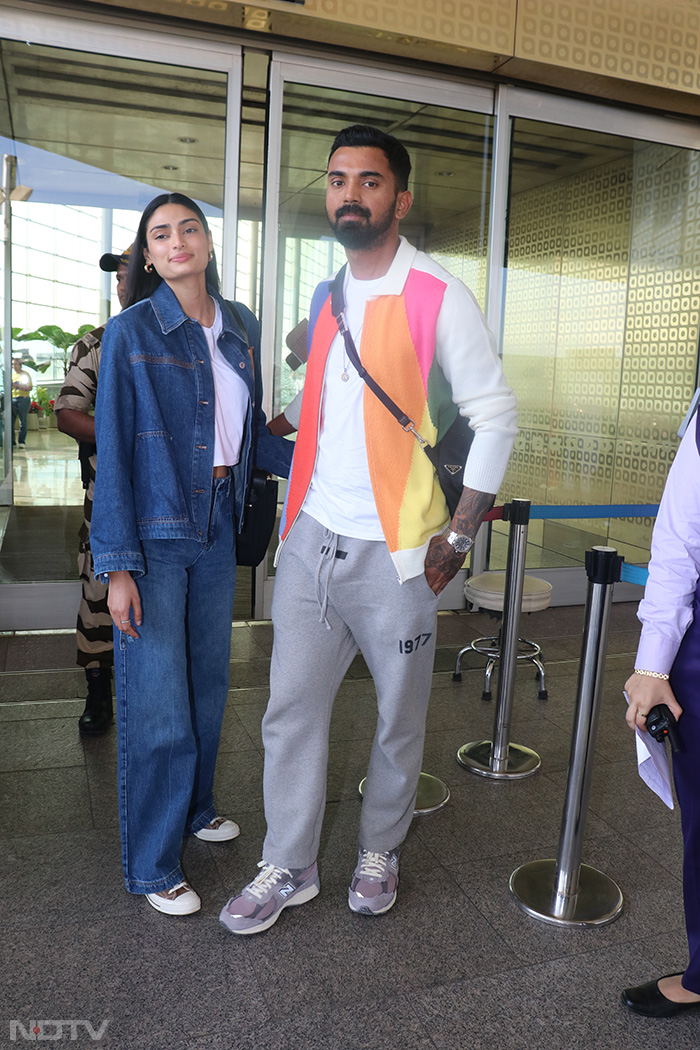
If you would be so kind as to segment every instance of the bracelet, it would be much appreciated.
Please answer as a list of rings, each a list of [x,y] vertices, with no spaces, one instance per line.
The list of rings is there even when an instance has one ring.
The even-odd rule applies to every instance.
[[[645,676],[667,681],[669,680],[669,674],[662,673],[654,671],[646,670],[638,668],[634,668],[634,673],[642,676]]]

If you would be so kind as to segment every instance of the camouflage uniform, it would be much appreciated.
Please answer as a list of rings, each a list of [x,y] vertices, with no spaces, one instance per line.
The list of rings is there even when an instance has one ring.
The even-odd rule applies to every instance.
[[[78,568],[82,586],[82,592],[77,621],[77,664],[85,668],[111,668],[113,664],[113,627],[107,604],[107,587],[94,579],[92,554],[90,546],[90,529],[95,481],[96,451],[87,460],[87,484],[84,501],[84,520],[79,533]],[[71,409],[87,413],[94,408],[104,326],[100,326],[84,335],[75,345],[65,380],[53,410]]]

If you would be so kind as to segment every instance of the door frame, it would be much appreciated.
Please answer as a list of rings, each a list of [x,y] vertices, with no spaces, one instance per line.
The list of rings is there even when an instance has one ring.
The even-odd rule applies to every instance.
[[[444,78],[342,61],[331,61],[305,55],[291,55],[286,52],[272,52],[269,77],[269,105],[263,250],[261,330],[261,364],[265,394],[265,412],[271,412],[274,369],[277,276],[279,262],[278,237],[283,105],[284,88],[287,83],[336,88],[360,94],[433,105],[494,116],[496,87],[449,77]],[[255,595],[255,617],[265,619],[270,618],[274,577],[267,575],[266,559],[256,570]],[[464,608],[463,588],[467,572],[462,570],[441,595],[440,609]]]
[[[222,247],[223,295],[231,299],[234,295],[235,282],[242,87],[242,50],[238,43],[223,42],[211,34],[187,28],[161,30],[148,24],[132,23],[119,16],[92,15],[67,11],[58,16],[53,8],[27,7],[6,2],[0,10],[0,39],[15,40],[72,51],[145,61],[224,73],[228,76],[224,163],[224,214]],[[0,584],[0,631],[74,628],[81,586],[75,581],[37,582]]]

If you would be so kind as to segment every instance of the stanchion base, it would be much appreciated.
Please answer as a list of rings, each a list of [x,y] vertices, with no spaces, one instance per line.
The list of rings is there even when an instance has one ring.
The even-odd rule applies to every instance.
[[[463,745],[457,752],[457,761],[470,771],[478,775],[495,779],[523,779],[535,773],[541,767],[541,760],[538,754],[529,748],[515,744],[510,743],[506,770],[496,772],[492,767],[492,741],[486,740]]]
[[[444,782],[429,774],[422,772],[420,773],[414,812],[414,816],[430,814],[442,808],[450,800],[450,790]],[[363,796],[365,787],[366,777],[359,784],[359,793]]]
[[[570,914],[560,917],[554,913],[556,859],[546,859],[527,863],[514,871],[509,882],[510,890],[520,908],[532,917],[544,922],[563,927],[604,925],[616,919],[621,912],[623,903],[622,893],[616,883],[605,874],[585,864],[580,864],[578,895],[571,900]]]

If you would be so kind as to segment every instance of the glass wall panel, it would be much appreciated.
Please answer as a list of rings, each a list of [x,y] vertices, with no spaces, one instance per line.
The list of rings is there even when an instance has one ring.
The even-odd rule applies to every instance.
[[[690,150],[518,119],[514,121],[507,246],[503,354],[506,375],[518,394],[521,430],[502,495],[530,498],[534,504],[614,505],[657,502],[678,444],[677,433],[696,386],[700,289],[700,154]],[[648,561],[652,519],[534,520],[529,528],[529,566],[579,566],[589,546],[610,543],[632,563]],[[505,563],[505,536],[493,536],[492,568]]]
[[[27,188],[28,198],[12,200],[13,354],[22,354],[22,367],[31,378],[33,403],[50,402],[60,389],[72,343],[81,326],[96,327],[119,308],[113,276],[101,272],[98,263],[103,251],[121,252],[131,243],[142,207],[161,191],[181,191],[198,200],[209,218],[216,248],[221,248],[227,94],[227,74],[8,41],[0,42],[0,84],[7,85],[7,97],[0,100],[0,152],[17,157],[17,182]],[[82,515],[83,492],[75,442],[57,431],[51,411],[31,411],[25,450],[16,449],[12,458],[12,503],[0,552],[0,574],[5,582],[75,579],[77,535]],[[52,335],[37,339],[38,331],[52,325]]]

